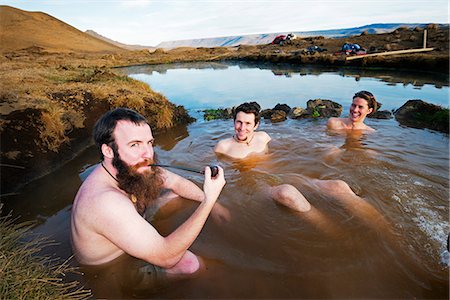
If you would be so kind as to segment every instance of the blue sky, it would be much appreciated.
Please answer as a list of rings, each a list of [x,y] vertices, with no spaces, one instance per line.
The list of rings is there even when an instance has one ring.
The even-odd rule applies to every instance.
[[[263,33],[322,30],[355,27],[376,23],[449,23],[449,0],[294,0],[284,0],[262,1],[258,0],[220,1],[188,0],[184,1],[166,0],[52,0],[46,1],[0,0],[0,4],[8,5],[28,11],[42,11],[67,23],[82,31],[93,30],[102,35],[122,43],[154,46],[164,41]]]

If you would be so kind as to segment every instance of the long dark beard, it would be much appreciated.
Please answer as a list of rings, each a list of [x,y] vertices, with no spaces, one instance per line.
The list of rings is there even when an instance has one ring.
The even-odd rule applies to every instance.
[[[122,160],[115,150],[112,164],[117,170],[117,177],[119,188],[131,195],[134,195],[136,200],[136,208],[139,214],[143,214],[151,201],[155,200],[160,194],[163,182],[160,168],[156,167],[152,167],[152,172],[139,173],[136,171],[139,167],[146,166],[153,163],[156,163],[157,160],[155,155],[153,160],[147,160],[134,166],[129,166]]]

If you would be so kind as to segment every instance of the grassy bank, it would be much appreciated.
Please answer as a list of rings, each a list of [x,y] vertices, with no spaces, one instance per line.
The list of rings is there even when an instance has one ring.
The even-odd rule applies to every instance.
[[[9,174],[1,177],[1,194],[14,192],[24,184],[49,173],[55,170],[92,144],[91,131],[95,122],[101,114],[115,107],[128,107],[138,111],[147,118],[155,131],[162,130],[179,124],[192,122],[184,107],[173,105],[165,96],[155,92],[146,84],[117,73],[102,65],[103,56],[85,56],[81,55],[72,57],[67,55],[28,52],[8,59],[0,59],[0,98],[2,113],[0,120],[2,174]],[[11,168],[6,166],[16,166]]]
[[[43,238],[32,237],[29,230],[33,227],[31,223],[24,223],[16,224],[10,215],[1,217],[0,218],[0,299],[88,299],[91,295],[90,291],[82,289],[76,281],[67,282],[64,278],[68,273],[76,271],[66,262],[60,262],[60,259],[39,255],[40,251],[46,247],[55,246],[52,242]],[[0,214],[2,204],[0,202]]]

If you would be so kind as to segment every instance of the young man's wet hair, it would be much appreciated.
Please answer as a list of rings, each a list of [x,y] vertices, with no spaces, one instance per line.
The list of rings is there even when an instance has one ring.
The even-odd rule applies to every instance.
[[[235,121],[236,119],[236,115],[240,112],[249,113],[253,113],[255,116],[255,125],[259,123],[261,117],[260,112],[261,107],[260,106],[257,102],[245,102],[234,109],[233,113],[233,117]]]

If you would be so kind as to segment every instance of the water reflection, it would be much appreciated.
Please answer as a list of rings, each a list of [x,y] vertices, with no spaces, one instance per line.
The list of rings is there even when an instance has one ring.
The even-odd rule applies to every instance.
[[[174,127],[170,130],[166,130],[161,132],[155,133],[155,139],[157,139],[160,141],[158,145],[164,150],[167,151],[171,150],[179,141],[185,138],[189,135],[186,125],[182,125]],[[160,137],[164,136],[164,138]]]
[[[215,62],[213,63],[184,63],[168,65],[144,66],[136,66],[117,70],[134,78],[148,83],[153,89],[165,95],[173,102],[191,109],[201,109],[233,106],[249,100],[257,101],[264,108],[272,108],[278,103],[285,103],[291,106],[306,107],[306,101],[310,99],[329,99],[342,104],[346,112],[354,93],[359,90],[369,90],[376,96],[377,100],[383,104],[383,109],[389,110],[398,108],[410,99],[421,99],[428,102],[448,107],[449,91],[449,78],[447,74],[404,71],[348,68],[340,68],[309,66],[300,66],[289,64],[279,64],[232,62]]]
[[[166,74],[168,70],[179,69],[188,69],[186,70],[200,69],[225,70],[233,66],[238,66],[241,70],[250,69],[270,70],[276,76],[281,76],[292,77],[296,75],[304,76],[311,75],[319,76],[324,73],[332,72],[344,77],[354,77],[357,82],[362,78],[377,78],[384,82],[392,84],[399,84],[406,86],[410,84],[414,86],[421,87],[425,85],[434,85],[435,88],[449,87],[449,74],[436,73],[430,72],[422,72],[407,70],[402,71],[394,69],[365,68],[363,69],[351,67],[346,68],[315,66],[304,66],[289,64],[279,64],[256,62],[194,62],[190,63],[182,63],[158,65],[151,65],[123,68],[118,70],[127,74],[142,73],[149,73],[156,72],[160,74]]]

